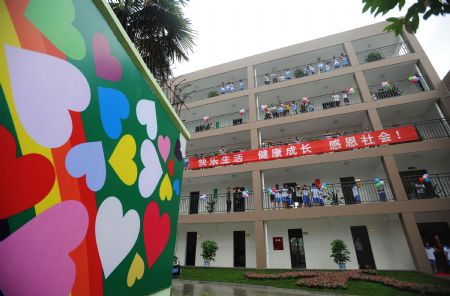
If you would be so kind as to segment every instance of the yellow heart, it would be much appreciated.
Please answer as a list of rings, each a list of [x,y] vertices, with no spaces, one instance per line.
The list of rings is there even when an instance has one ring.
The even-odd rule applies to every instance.
[[[159,190],[159,194],[161,201],[165,201],[166,197],[169,202],[172,198],[173,191],[171,182],[167,173],[166,174],[160,186]]]
[[[140,280],[143,276],[145,267],[144,262],[140,255],[137,252],[136,254],[129,269],[127,279],[127,283],[128,287],[132,287],[137,279]]]
[[[122,182],[129,186],[134,184],[137,178],[137,168],[136,164],[133,159],[136,153],[136,143],[134,138],[131,135],[127,134],[120,139],[108,161],[111,166],[114,170]]]

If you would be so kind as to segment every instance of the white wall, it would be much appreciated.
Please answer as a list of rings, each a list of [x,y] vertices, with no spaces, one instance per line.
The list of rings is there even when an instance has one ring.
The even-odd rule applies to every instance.
[[[215,261],[211,262],[211,266],[222,267],[233,267],[233,263],[234,259],[233,254],[234,250],[233,245],[233,231],[245,231],[246,235],[246,268],[256,268],[254,224],[249,222],[240,222],[238,223],[220,223],[198,224],[179,224],[178,229],[176,251],[176,256],[178,256],[180,263],[184,266],[186,252],[187,232],[197,232],[197,235],[201,235],[197,239],[196,255],[195,262],[196,266],[203,266],[203,258],[200,256],[201,252],[201,243],[206,240],[212,240],[216,241],[219,247]]]
[[[419,152],[415,153],[396,155],[395,158],[399,171],[408,171],[408,167],[415,167],[417,170],[424,169],[430,174],[446,173],[450,173],[450,160],[449,162],[450,149],[444,149],[440,150],[436,150]]]
[[[303,232],[308,232],[303,236],[304,241],[306,265],[307,269],[336,269],[337,266],[330,257],[330,242],[335,239],[342,239],[349,246],[351,262],[347,263],[347,268],[352,269],[358,269],[357,259],[351,234],[350,226],[367,226],[369,237],[377,269],[406,270],[411,270],[415,269],[414,265],[400,221],[397,215],[378,215],[372,216],[338,217],[289,221],[281,221],[267,222],[269,248],[265,250],[268,251],[268,268],[280,268],[287,269],[291,268],[290,255],[288,240],[288,229],[301,228]],[[284,251],[273,251],[272,237],[283,237]]]

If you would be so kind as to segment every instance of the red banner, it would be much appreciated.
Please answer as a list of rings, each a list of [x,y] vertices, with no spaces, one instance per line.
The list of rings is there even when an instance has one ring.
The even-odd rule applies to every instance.
[[[370,132],[366,132],[345,136],[340,136],[327,139],[276,146],[220,155],[189,159],[189,169],[209,168],[219,166],[237,165],[250,162],[254,162],[288,158],[342,151],[385,145],[415,141],[419,139],[416,130],[414,126],[404,126],[400,127]]]

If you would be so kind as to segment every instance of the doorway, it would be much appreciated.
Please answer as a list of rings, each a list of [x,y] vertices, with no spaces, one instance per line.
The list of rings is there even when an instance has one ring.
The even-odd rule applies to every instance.
[[[417,224],[423,243],[427,242],[433,247],[439,251],[434,252],[436,263],[436,267],[438,272],[448,272],[447,258],[446,257],[443,250],[442,242],[450,242],[450,229],[448,223],[444,222],[433,222],[431,223],[419,223]]]
[[[195,266],[196,249],[197,241],[197,232],[187,232],[186,254],[185,257],[185,265],[188,266]]]
[[[200,192],[198,191],[194,192],[190,192],[190,201],[189,210],[189,214],[198,214],[199,204],[199,202]]]
[[[340,181],[344,198],[345,202],[345,204],[351,204],[355,203],[355,201],[353,195],[353,191],[352,189],[355,184],[355,179],[352,175],[351,177],[346,177],[340,178]]]
[[[291,265],[292,268],[306,268],[305,252],[304,247],[304,243],[303,238],[302,229],[288,229],[289,245],[290,249]]]
[[[246,265],[246,256],[245,252],[246,248],[245,241],[245,231],[234,231],[233,234],[234,255],[234,267],[245,267]]]
[[[359,269],[376,269],[376,266],[374,260],[370,242],[366,226],[351,226],[351,232],[356,253]]]

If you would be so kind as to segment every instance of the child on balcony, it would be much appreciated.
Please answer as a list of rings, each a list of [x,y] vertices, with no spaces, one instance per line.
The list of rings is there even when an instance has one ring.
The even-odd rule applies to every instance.
[[[356,204],[357,203],[361,203],[361,198],[359,192],[358,187],[355,183],[352,187],[353,198]]]
[[[348,105],[349,104],[349,100],[347,92],[345,90],[343,91],[342,92],[342,98],[344,102],[345,105]]]
[[[302,199],[304,207],[310,207],[311,205],[311,200],[310,200],[308,187],[307,185],[303,185],[302,195]]]
[[[341,53],[341,59],[342,67],[346,67],[349,66],[348,57],[343,53]]]
[[[241,91],[244,90],[245,86],[243,80],[240,80],[239,83],[239,88]]]

